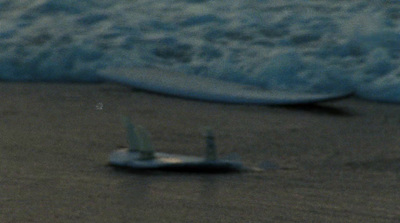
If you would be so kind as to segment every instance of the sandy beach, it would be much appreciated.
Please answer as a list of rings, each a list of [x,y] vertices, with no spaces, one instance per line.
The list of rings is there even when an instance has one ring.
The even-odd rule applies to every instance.
[[[397,222],[400,218],[400,106],[373,102],[352,98],[310,106],[295,106],[285,107],[229,105],[186,100],[138,91],[114,84],[56,84],[34,83],[0,83],[0,93],[2,101],[0,105],[0,222],[202,222]],[[205,144],[202,134],[205,126],[211,126],[215,132],[218,151],[221,156],[233,153],[240,154],[245,165],[255,166],[264,161],[270,161],[279,165],[282,169],[232,174],[143,173],[120,171],[107,166],[108,156],[114,150],[127,145],[124,128],[121,122],[121,115],[129,116],[136,123],[144,126],[151,132],[154,146],[158,151],[202,156]]]

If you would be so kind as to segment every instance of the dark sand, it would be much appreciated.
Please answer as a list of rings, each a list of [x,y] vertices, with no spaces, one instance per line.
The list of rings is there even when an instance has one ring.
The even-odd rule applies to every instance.
[[[178,99],[137,91],[121,86],[109,84],[91,85],[1,83],[0,128],[0,222],[241,222],[400,222],[400,106],[370,102],[352,98],[334,102],[322,103],[318,106],[277,107],[261,106],[226,105]],[[143,125],[151,132],[155,148],[162,152],[202,155],[205,142],[201,134],[204,126],[212,126],[216,132],[219,154],[239,153],[246,165],[255,165],[265,160],[278,163],[283,169],[249,173],[211,175],[155,172],[141,174],[115,170],[107,165],[108,156],[113,150],[126,145],[125,132],[119,115],[128,115],[138,124]]]

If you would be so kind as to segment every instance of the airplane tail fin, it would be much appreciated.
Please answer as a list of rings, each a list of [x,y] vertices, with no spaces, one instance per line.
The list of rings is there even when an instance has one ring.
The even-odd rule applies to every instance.
[[[140,159],[145,160],[155,159],[154,158],[154,152],[153,147],[151,143],[150,134],[146,129],[141,126],[139,126],[135,127],[132,123],[129,117],[124,116],[123,121],[125,125],[127,133],[127,139],[129,146],[129,151],[132,152],[139,152],[140,154]]]
[[[216,149],[214,133],[212,129],[208,127],[207,127],[205,132],[206,142],[206,152],[205,159],[208,161],[213,161],[217,160],[217,153]]]
[[[137,130],[137,134],[141,137],[139,137],[139,145],[140,159],[143,160],[150,160],[155,158],[154,152],[150,137],[150,133],[144,128],[142,126],[138,126]]]
[[[122,119],[124,123],[126,129],[127,139],[129,147],[129,151],[132,152],[134,152],[140,150],[139,139],[139,137],[136,130],[129,117],[123,116]]]

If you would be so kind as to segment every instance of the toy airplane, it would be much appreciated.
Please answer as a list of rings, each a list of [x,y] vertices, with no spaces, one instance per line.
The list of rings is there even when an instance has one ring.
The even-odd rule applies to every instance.
[[[116,167],[128,168],[134,170],[164,170],[190,172],[229,172],[240,171],[244,169],[241,162],[221,159],[218,159],[217,156],[213,132],[209,129],[205,135],[207,144],[205,157],[188,156],[182,155],[154,152],[153,148],[150,141],[150,135],[143,127],[135,127],[128,118],[124,118],[125,125],[126,125],[129,148],[121,149],[114,152],[110,155],[109,164]]]

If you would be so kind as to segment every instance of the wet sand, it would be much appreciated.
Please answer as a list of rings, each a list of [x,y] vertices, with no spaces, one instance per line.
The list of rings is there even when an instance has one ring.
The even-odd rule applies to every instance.
[[[0,105],[0,223],[13,222],[397,222],[400,218],[400,106],[370,102],[354,98],[322,103],[316,106],[293,106],[285,107],[228,105],[185,100],[132,90],[126,87],[112,84],[89,84],[0,83],[0,93],[2,101]],[[127,145],[123,126],[119,115],[129,115],[135,123],[145,126],[152,134],[154,146],[158,151],[202,156],[205,143],[201,132],[205,126],[213,127],[216,134],[216,142],[220,155],[238,153],[246,165],[256,165],[266,160],[279,164],[282,168],[278,170],[232,174],[142,173],[134,173],[116,170],[107,165],[108,155],[114,150]]]

